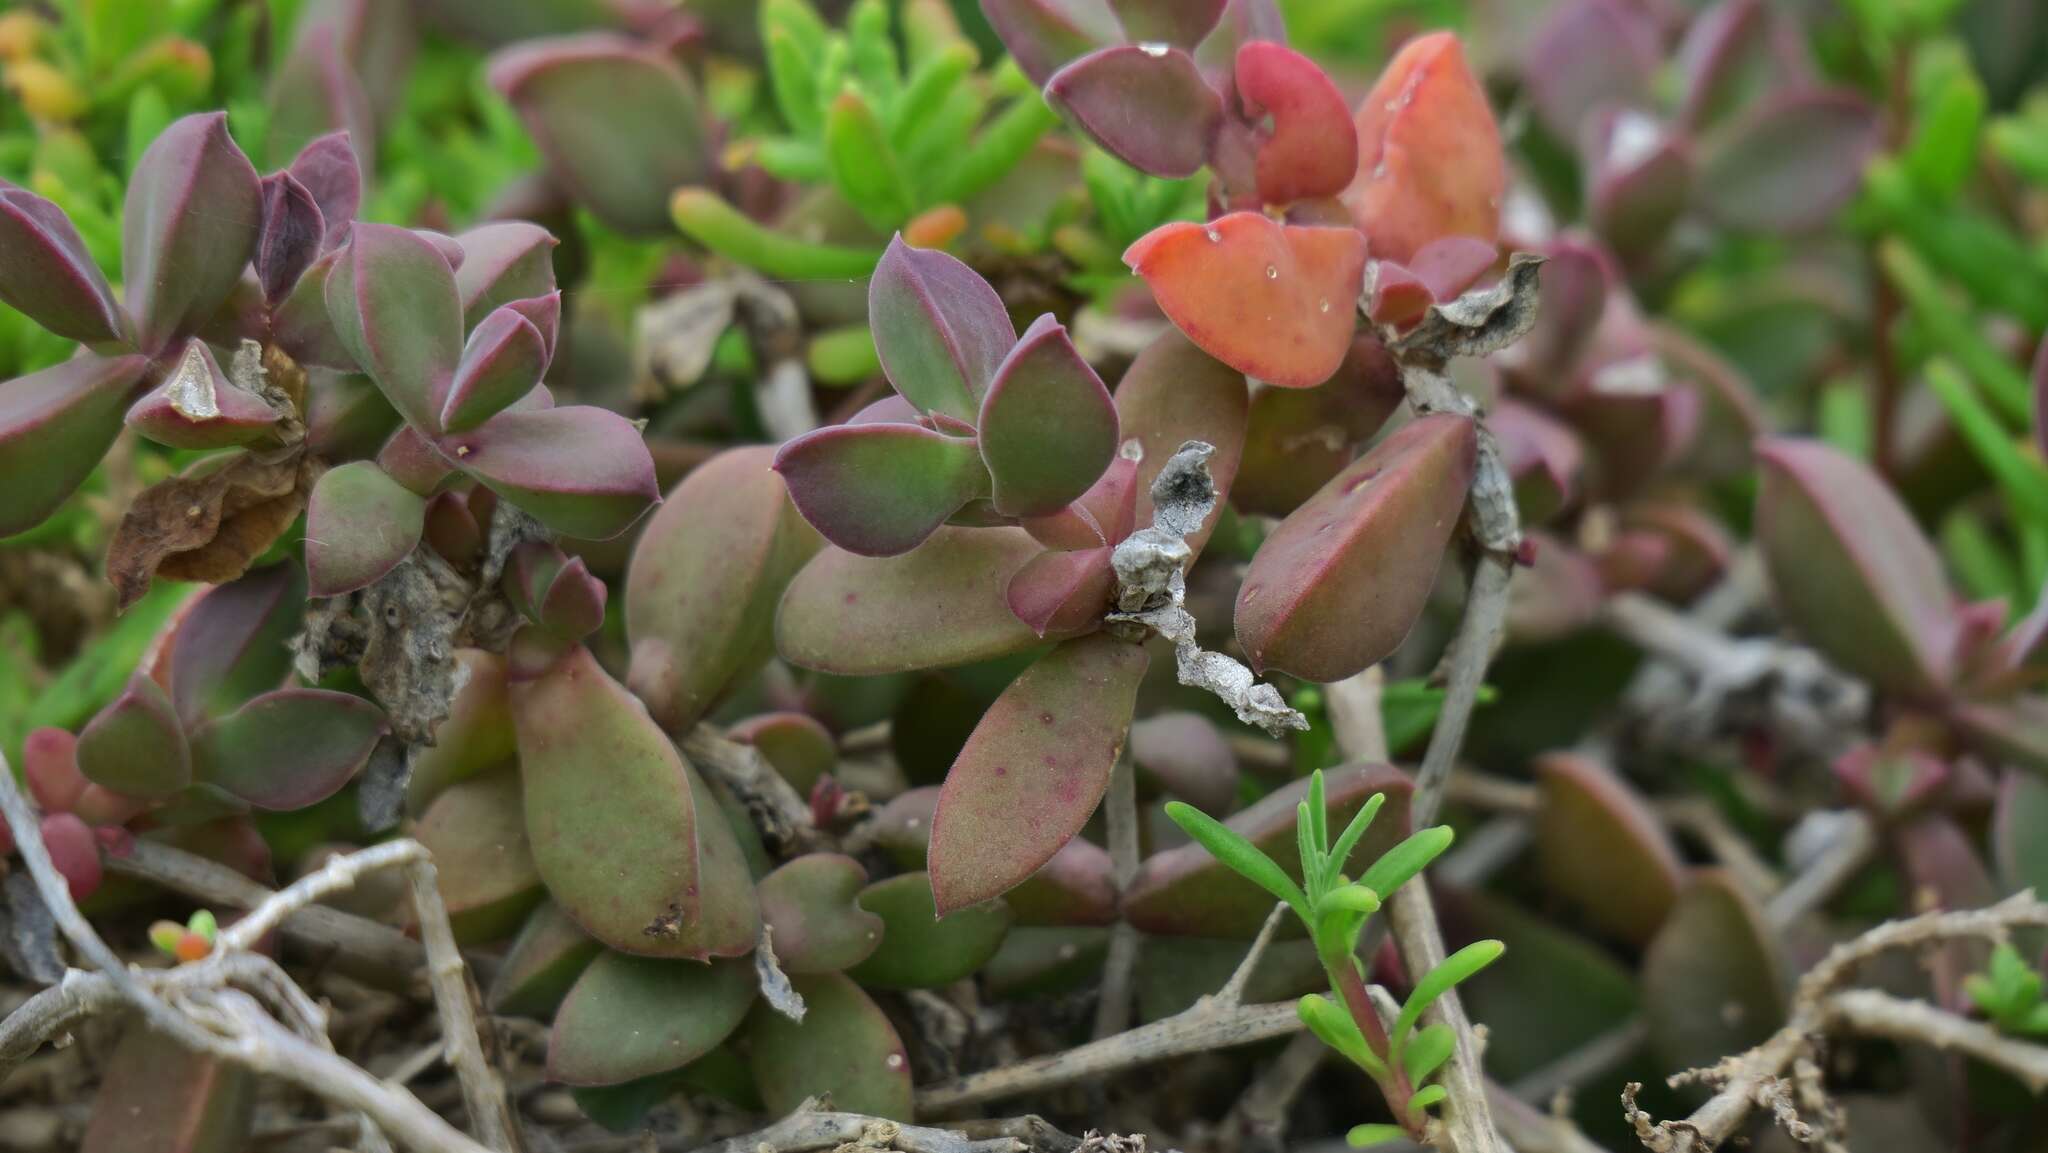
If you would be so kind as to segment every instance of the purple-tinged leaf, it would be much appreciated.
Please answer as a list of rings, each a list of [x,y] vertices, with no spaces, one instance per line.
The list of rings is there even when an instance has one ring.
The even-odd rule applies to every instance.
[[[458,942],[467,945],[495,942],[514,932],[543,897],[542,880],[533,862],[524,820],[519,775],[511,767],[443,789],[419,820],[412,835],[431,852],[440,889]]]
[[[0,385],[0,489],[8,494],[0,507],[0,538],[34,527],[53,513],[91,473],[121,431],[123,414],[149,365],[141,355],[107,359],[88,355]]]
[[[815,1094],[829,1093],[833,1107],[882,1118],[906,1121],[914,1116],[911,1066],[904,1044],[887,1015],[856,982],[838,973],[818,973],[795,978],[792,983],[807,1008],[801,1024],[763,1003],[756,1005],[747,1027],[750,1068],[766,1109],[778,1115],[794,1110]]]
[[[2016,697],[2003,701],[1961,703],[1952,708],[1950,718],[1967,743],[1994,758],[2041,773],[2048,773],[2048,698],[2035,695]]]
[[[1274,0],[1226,0],[1222,13],[1213,30],[1195,50],[1196,59],[1206,77],[1220,90],[1226,90],[1233,81],[1236,55],[1246,43],[1262,40],[1285,45],[1288,41],[1286,23]]]
[[[1728,1053],[1742,1052],[1772,1035],[1786,1014],[1783,968],[1775,938],[1756,903],[1731,876],[1720,870],[1702,870],[1693,876],[1645,953],[1642,964],[1642,1003],[1653,1047],[1670,1068],[1686,1068],[1715,1063]]]
[[[120,339],[126,327],[125,315],[69,218],[56,204],[25,189],[0,181],[0,300],[56,335],[89,344]]]
[[[328,136],[343,135],[363,145],[362,161],[374,159],[375,117],[369,93],[346,57],[345,47],[333,28],[308,26],[303,28],[286,56],[275,68],[268,92],[267,152],[273,158],[295,153]]]
[[[790,860],[760,880],[758,890],[764,922],[773,930],[772,944],[783,971],[792,975],[838,971],[853,967],[871,955],[880,943],[883,927],[881,918],[856,905],[856,898],[869,882],[866,870],[854,858],[832,853],[813,853]]]
[[[823,551],[792,580],[776,615],[776,645],[783,658],[800,667],[844,675],[868,676],[977,662],[1024,651],[1043,643],[1009,608],[1004,592],[1014,574],[1043,549],[1024,530],[942,527],[917,549],[900,557],[866,558],[834,548]]]
[[[1196,174],[1207,161],[1210,143],[1225,118],[1221,98],[1202,76],[1193,59],[1184,49],[1149,43],[1118,45],[1098,50],[1061,68],[1045,85],[1045,98],[1106,151],[1141,171],[1160,177],[1183,178]]]
[[[838,763],[837,741],[831,731],[808,714],[797,712],[777,712],[757,715],[732,726],[726,731],[728,739],[753,746],[774,770],[801,795],[808,795],[819,780],[831,773]]]
[[[1605,585],[1600,567],[1576,548],[1540,529],[1526,530],[1528,545],[1534,552],[1533,560],[1518,571],[1510,588],[1506,635],[1513,644],[1539,644],[1562,639],[1584,629],[1596,617],[1607,594],[1612,591]]]
[[[261,182],[262,227],[253,264],[267,304],[274,307],[284,299],[319,253],[327,230],[322,212],[311,192],[287,171],[266,176]]]
[[[1530,334],[1499,358],[1515,390],[1551,401],[1563,400],[1581,386],[1577,368],[1604,316],[1611,284],[1618,276],[1605,253],[1591,245],[1566,240],[1550,247],[1539,274],[1541,290],[1538,319]]]
[[[1090,489],[1066,508],[1045,517],[1023,518],[1020,523],[1034,538],[1054,549],[1083,550],[1119,543],[1133,531],[1136,507],[1138,466],[1136,460],[1117,455]]]
[[[40,832],[55,869],[65,877],[68,889],[74,901],[86,900],[99,888],[104,876],[99,843],[92,830],[79,815],[67,812],[45,814],[40,823]]]
[[[1505,467],[1513,481],[1518,509],[1524,525],[1543,525],[1577,499],[1585,453],[1583,443],[1574,431],[1539,407],[1504,397],[1489,415],[1488,424],[1497,441]]]
[[[1621,0],[1569,0],[1553,10],[1527,46],[1523,71],[1532,101],[1544,124],[1557,139],[1570,143],[1578,139],[1589,115],[1602,107],[1629,108],[1645,104],[1661,57],[1660,34],[1655,17],[1646,7]]]
[[[1881,820],[1889,820],[1924,808],[1947,786],[1955,775],[1949,763],[1926,750],[1907,748],[1889,751],[1867,743],[1859,743],[1833,762],[1831,769],[1846,798]]]
[[[363,186],[362,169],[348,132],[342,131],[320,136],[309,142],[295,157],[287,171],[311,196],[319,211],[325,227],[318,246],[321,252],[331,251],[344,243],[360,207]]]
[[[628,683],[662,725],[679,733],[695,723],[733,685],[753,675],[773,654],[775,612],[785,589],[823,543],[790,503],[782,478],[769,467],[775,450],[765,446],[729,450],[696,469],[673,491],[642,532],[626,575],[623,597],[630,664]]]
[[[1123,261],[1148,283],[1163,313],[1202,350],[1240,372],[1280,387],[1308,388],[1320,385],[1340,368],[1357,329],[1354,303],[1362,287],[1367,260],[1367,238],[1355,228],[1283,225],[1258,212],[1236,212],[1204,224],[1184,221],[1161,225],[1129,247]]]
[[[885,924],[882,943],[870,957],[848,972],[849,976],[868,988],[891,989],[937,988],[972,975],[995,953],[1008,930],[1012,917],[1006,904],[998,899],[943,915],[938,912],[929,878],[922,872],[907,872],[867,886],[857,901],[862,908],[881,917]]]
[[[1064,328],[1048,313],[1032,324],[1005,360],[983,398],[978,422],[980,454],[986,463],[996,510],[1010,516],[1045,516],[1057,512],[1086,493],[1104,473],[1118,445],[1118,418],[1108,389],[1074,347]]]
[[[191,750],[170,698],[155,681],[139,673],[131,676],[125,690],[95,716],[79,734],[76,749],[78,769],[92,783],[127,796],[153,800],[167,798],[190,785],[193,774]]]
[[[1704,128],[1754,95],[1768,77],[1756,75],[1768,70],[1771,47],[1771,16],[1762,0],[1721,0],[1692,21],[1678,50],[1676,65],[1683,80],[1684,91],[1680,121],[1693,128]]]
[[[1779,608],[1794,629],[1845,670],[1890,691],[1919,696],[1941,694],[1953,674],[1957,606],[1938,555],[1900,500],[1867,466],[1821,443],[1767,438],[1757,449],[1763,476],[1757,504],[1757,534]]]
[[[1535,764],[1541,799],[1535,836],[1537,865],[1547,893],[1566,902],[1600,932],[1638,946],[1650,941],[1669,914],[1682,882],[1682,861],[1657,815],[1640,795],[1606,766],[1585,757],[1557,752],[1540,758]]]
[[[678,1069],[713,1049],[739,1028],[756,999],[757,987],[751,962],[724,959],[706,964],[630,956],[614,952],[602,954],[583,972],[556,1014],[548,1045],[547,1070],[550,1080],[580,1086],[617,1084]]]
[[[552,252],[558,242],[545,228],[523,221],[499,221],[481,225],[456,236],[466,257],[456,276],[467,328],[477,326],[492,310],[515,301],[544,297],[556,291]],[[552,327],[543,327],[543,334],[549,336],[552,350]]]
[[[1168,461],[1188,440],[1200,440],[1216,447],[1208,465],[1219,496],[1218,507],[1201,531],[1187,538],[1197,555],[1218,523],[1244,454],[1249,400],[1244,375],[1205,353],[1178,331],[1167,331],[1141,352],[1120,380],[1115,395],[1123,443],[1119,455],[1136,457],[1134,525],[1150,525],[1155,512],[1150,488]]]
[[[1744,232],[1795,233],[1812,230],[1830,221],[1861,187],[1864,169],[1882,144],[1878,113],[1862,96],[1848,90],[1806,90],[1788,93],[1759,104],[1703,145],[1699,180],[1701,209],[1721,224]]]
[[[1693,182],[1693,166],[1689,144],[1645,113],[1633,109],[1612,111],[1598,117],[1588,135],[1585,166],[1591,178],[1587,194],[1588,213],[1595,230],[1624,257],[1635,258],[1651,252],[1666,238],[1688,204]]]
[[[1299,508],[1268,536],[1250,566],[1236,602],[1236,632],[1254,669],[1276,669],[1326,684],[1346,678],[1390,654],[1403,640],[1423,609],[1448,543],[1459,522],[1476,458],[1476,437],[1470,420],[1446,414],[1420,417],[1396,431]]]
[[[1005,594],[1012,612],[1039,637],[1073,635],[1096,629],[1112,606],[1115,583],[1111,546],[1104,545],[1076,551],[1047,550],[1023,566],[1009,581]]]
[[[943,414],[966,422],[974,421],[982,399],[1016,341],[1016,333],[1001,298],[975,271],[944,252],[909,247],[898,235],[876,266],[868,291],[869,316],[878,357],[896,391],[923,412]]]
[[[424,531],[426,501],[394,480],[373,462],[357,461],[331,469],[319,479],[308,502],[305,552],[310,596],[323,598],[337,596],[365,588],[383,578],[412,552]]]
[[[265,399],[234,382],[221,369],[209,346],[197,338],[187,341],[185,348],[161,383],[129,409],[124,422],[140,434],[160,444],[184,449],[215,449],[248,443],[274,431],[282,415]]]
[[[30,731],[22,742],[22,777],[37,807],[45,812],[70,811],[89,784],[78,767],[76,756],[77,736],[64,729],[47,726]]]
[[[981,9],[1014,59],[1034,84],[1043,87],[1060,68],[1091,51],[1122,40],[1122,29],[1103,0],[981,0]]]
[[[1249,120],[1255,123],[1270,115],[1273,129],[1257,144],[1256,180],[1259,197],[1268,204],[1283,205],[1299,200],[1335,196],[1344,191],[1356,176],[1358,143],[1349,108],[1333,81],[1311,59],[1276,42],[1252,41],[1239,48],[1235,63],[1236,90]]]
[[[609,225],[631,233],[654,234],[670,230],[669,199],[679,187],[702,184],[713,171],[704,115],[694,84],[675,62],[655,48],[607,33],[526,42],[496,54],[488,67],[490,83],[513,104],[545,157],[553,177]]]
[[[189,730],[257,695],[280,687],[290,670],[289,640],[299,629],[307,595],[299,568],[289,562],[254,570],[236,581],[209,589],[191,603],[178,620],[169,638],[169,685],[180,719]]]
[[[1199,843],[1189,842],[1148,857],[1125,894],[1124,909],[1127,920],[1142,932],[1162,935],[1247,939],[1255,936],[1276,904],[1271,893],[1229,868]],[[1356,877],[1407,836],[1411,780],[1396,768],[1377,765],[1341,768],[1324,774],[1330,826],[1342,828],[1374,793],[1385,793],[1385,802],[1349,859],[1344,875]],[[1308,780],[1296,779],[1222,822],[1230,829],[1254,843],[1297,882],[1302,876],[1296,827],[1297,805],[1307,794]]]
[[[1143,775],[1168,792],[1211,815],[1226,814],[1237,803],[1239,775],[1237,759],[1214,722],[1198,713],[1180,711],[1160,713],[1134,723],[1130,741],[1133,762]]]
[[[1099,802],[1129,729],[1138,686],[1148,662],[1143,648],[1104,633],[1063,643],[1014,681],[983,717],[947,776],[933,824],[929,860],[934,899],[941,915],[996,897],[1027,879],[1083,827]]]
[[[197,730],[191,738],[195,779],[221,789],[259,809],[283,812],[303,808],[330,796],[344,786],[366,762],[387,726],[383,711],[363,698],[326,690],[288,687],[258,696],[239,709]]]
[[[346,256],[346,250],[335,250],[322,256],[306,269],[284,300],[269,315],[269,338],[303,367],[328,369],[353,375],[362,371],[353,354],[338,336],[326,300],[326,285],[333,270]]]
[[[140,351],[153,354],[162,350],[175,336],[190,332],[209,319],[233,289],[256,250],[263,205],[256,171],[228,134],[226,113],[204,113],[183,117],[161,132],[136,163],[127,191],[123,217],[123,284]]]
[[[1005,894],[1015,924],[1034,926],[1100,926],[1114,924],[1117,918],[1117,901],[1113,861],[1107,851],[1078,835],[1065,843],[1048,862]]]
[[[910,425],[874,424],[822,428],[788,443],[777,453],[773,467],[783,476],[798,511],[828,540],[854,554],[875,557],[896,556],[913,550],[970,501],[989,495],[990,474],[974,442]]]
[[[704,956],[676,939],[676,929],[701,922],[699,831],[717,817],[715,809],[699,810],[683,759],[636,699],[606,673],[580,647],[546,676],[512,686],[512,715],[517,734],[529,838],[536,862],[554,900],[589,933],[612,948],[665,956]]]
[[[1107,0],[1122,29],[1126,39],[1136,43],[1166,43],[1192,52],[1216,27],[1223,14],[1228,0]]]
[[[515,300],[503,306],[526,319],[541,335],[546,358],[551,362],[554,355],[561,322],[561,294],[557,289],[540,296]]]
[[[587,935],[553,902],[544,900],[531,914],[513,941],[491,981],[486,1000],[493,1014],[550,1020],[582,972],[604,951],[602,945]]]
[[[509,305],[491,312],[471,333],[441,412],[442,427],[450,433],[468,432],[533,390],[540,382],[548,363],[548,341],[544,334],[518,309]]]
[[[238,1153],[248,1148],[261,1079],[251,1070],[220,1056],[202,1056],[184,1047],[180,1042],[146,1027],[127,1028],[102,1066],[100,1086],[92,1101],[86,1128],[76,1147],[79,1153]]]
[[[423,497],[436,494],[454,473],[452,465],[426,437],[409,424],[399,426],[378,452],[376,463],[386,474],[410,491]]]
[[[422,234],[387,225],[363,223],[353,227],[350,243],[325,279],[325,298],[336,337],[410,424],[425,434],[439,433],[439,401],[446,396],[463,348],[463,313],[453,271],[434,243]]]
[[[622,533],[660,498],[652,459],[636,426],[617,414],[596,407],[576,406],[533,410],[515,408],[500,413],[475,430],[442,438],[440,450],[502,497],[562,535],[589,540],[607,540]]]

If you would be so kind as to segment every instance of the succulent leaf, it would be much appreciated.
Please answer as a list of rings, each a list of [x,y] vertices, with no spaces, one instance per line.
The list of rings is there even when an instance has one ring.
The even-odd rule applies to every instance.
[[[790,503],[783,480],[770,466],[775,450],[759,446],[724,452],[688,475],[649,522],[635,548],[624,589],[626,631],[631,657],[628,682],[662,724],[678,733],[693,724],[732,685],[753,674],[773,653],[775,611],[787,586],[822,543]]]
[[[208,320],[233,289],[256,250],[263,210],[257,172],[228,134],[226,113],[204,113],[181,118],[163,131],[137,161],[126,194],[123,216],[123,283],[139,349],[150,354],[162,350],[177,335],[189,333]]]
[[[1439,413],[1422,417],[1402,427],[1329,483],[1269,535],[1251,564],[1236,601],[1236,632],[1254,669],[1277,669],[1320,683],[1339,681],[1384,658],[1401,643],[1424,607],[1446,548],[1459,523],[1475,463],[1477,438],[1469,419]]]
[[[120,339],[127,325],[126,317],[100,269],[96,266],[71,220],[55,203],[26,189],[0,182],[0,300],[56,335],[88,344]]]
[[[1647,944],[1669,914],[1682,883],[1682,862],[1664,826],[1646,802],[1611,770],[1587,757],[1555,752],[1535,762],[1542,800],[1536,831],[1536,864],[1547,889],[1577,910],[1596,929],[1634,945]]]
[[[752,1071],[767,1110],[779,1113],[792,1110],[814,1094],[829,1093],[834,1107],[877,1117],[908,1120],[913,1116],[911,1074],[905,1046],[888,1017],[854,981],[836,972],[793,977],[792,984],[807,1006],[803,1022],[797,1023],[763,1003],[757,1006],[747,1027]]]
[[[357,461],[327,471],[317,482],[307,508],[306,557],[309,594],[315,597],[333,597],[364,588],[383,578],[412,552],[423,532],[427,502],[394,480],[373,462]]]
[[[830,774],[838,761],[837,741],[830,730],[806,713],[781,712],[760,715],[738,723],[727,730],[727,737],[733,741],[753,745],[774,770],[802,795],[808,795],[819,780]]]
[[[982,0],[981,9],[1015,60],[1035,85],[1044,86],[1061,67],[1097,48],[1120,40],[1122,32],[1116,19],[1103,0]]]
[[[1341,368],[1327,381],[1314,389],[1262,389],[1251,400],[1245,432],[1243,460],[1229,492],[1232,505],[1242,512],[1284,517],[1296,509],[1352,461],[1357,448],[1371,439],[1406,397],[1397,368],[1377,336],[1363,332],[1354,339]]]
[[[1148,662],[1143,648],[1104,633],[1062,643],[1021,675],[983,716],[947,777],[933,822],[928,861],[934,900],[941,915],[996,897],[1028,879],[1083,827],[1096,808],[1127,736],[1138,686]]]
[[[273,305],[282,301],[319,254],[327,228],[320,209],[311,192],[287,171],[264,177],[260,183],[262,223],[253,264],[266,303]]]
[[[1882,143],[1877,111],[1856,92],[1802,89],[1760,103],[1703,147],[1699,184],[1710,193],[1699,198],[1701,209],[1720,223],[1739,230],[1778,233],[1808,232],[1834,216],[1861,188],[1864,170]]]
[[[147,1028],[126,1029],[106,1060],[99,1089],[93,1099],[86,1129],[77,1147],[80,1153],[232,1153],[248,1148],[260,1081],[254,1072],[223,1057],[194,1054],[169,1037]]]
[[[440,402],[446,396],[463,350],[463,314],[453,270],[434,244],[424,235],[393,226],[363,223],[354,227],[349,245],[326,277],[324,295],[336,338],[410,424],[425,434],[440,432]]]
[[[1661,31],[1656,17],[1649,9],[1617,0],[1572,0],[1551,10],[1530,39],[1524,55],[1524,69],[1533,106],[1553,137],[1566,142],[1578,141],[1590,116],[1601,108],[1639,108],[1649,103],[1651,84],[1662,59]]]
[[[318,251],[325,252],[338,248],[345,242],[360,206],[363,184],[361,166],[348,131],[330,133],[311,140],[295,157],[286,171],[311,197],[320,214],[324,230],[318,241]]]
[[[607,540],[624,532],[660,498],[652,458],[636,425],[609,410],[587,406],[530,409],[522,405],[501,412],[471,431],[447,435],[438,444],[442,453],[501,496],[562,535],[585,540]]]
[[[1006,597],[1011,611],[1038,636],[1084,633],[1100,624],[1105,613],[1110,609],[1116,583],[1111,546],[1106,545],[1078,551],[1046,550],[1021,567],[1007,584]]]
[[[1123,440],[1119,455],[1136,457],[1134,525],[1150,525],[1154,519],[1153,484],[1171,457],[1189,440],[1199,440],[1216,448],[1208,463],[1219,497],[1217,508],[1200,531],[1186,538],[1198,555],[1222,515],[1224,503],[1239,471],[1246,441],[1248,393],[1244,376],[1207,354],[1178,331],[1165,331],[1141,352],[1120,381],[1115,395]]]
[[[1134,722],[1129,740],[1133,761],[1139,770],[1171,794],[1212,815],[1226,812],[1237,803],[1239,775],[1238,760],[1214,722],[1199,713],[1180,711],[1161,712]]]
[[[1105,926],[1115,923],[1117,916],[1117,897],[1112,859],[1107,851],[1078,835],[1061,847],[1046,864],[1004,895],[1017,926]]]
[[[738,1029],[756,999],[758,989],[751,962],[721,959],[704,964],[607,952],[596,958],[580,976],[557,1012],[549,1040],[547,1064],[549,1079],[578,1086],[613,1085],[681,1068],[712,1050]]]
[[[440,888],[458,943],[479,944],[500,940],[514,931],[543,897],[542,881],[528,842],[519,775],[508,769],[454,784],[441,792],[420,819],[413,834],[432,854]]]
[[[1307,388],[1319,385],[1337,371],[1351,345],[1355,324],[1355,303],[1362,286],[1367,254],[1367,238],[1351,228],[1284,225],[1258,212],[1237,212],[1206,223],[1178,222],[1159,227],[1130,247],[1123,259],[1150,286],[1163,312],[1205,352],[1243,373],[1280,387]]]
[[[557,290],[552,261],[557,239],[545,229],[525,221],[493,221],[461,233],[456,238],[466,256],[455,274],[467,329],[476,327],[493,311],[505,305],[549,296]],[[552,351],[554,327],[537,322]]]
[[[1191,51],[1215,29],[1227,5],[1227,0],[1109,0],[1109,4],[1127,39],[1139,43],[1165,43]]]
[[[511,944],[491,982],[486,1001],[493,1013],[550,1019],[581,974],[604,949],[553,902],[543,899],[530,915]]]
[[[169,643],[169,687],[181,721],[189,729],[283,684],[290,671],[289,640],[299,630],[306,597],[306,584],[298,568],[287,562],[256,569],[234,581],[211,588],[196,598],[178,619]]]
[[[124,422],[146,438],[171,447],[202,450],[229,447],[254,441],[276,427],[282,415],[263,398],[234,382],[220,367],[214,355],[202,340],[189,340],[174,367],[158,385],[128,410]]]
[[[1012,921],[1007,905],[998,900],[966,908],[940,918],[926,873],[912,871],[869,885],[858,898],[859,907],[880,917],[884,923],[883,939],[876,951],[846,974],[866,987],[885,989],[937,988],[972,975],[995,954]]]
[[[190,785],[193,774],[191,750],[170,698],[157,682],[139,673],[131,677],[125,689],[82,729],[76,743],[76,763],[81,774],[96,785],[129,796],[152,800],[170,797]]]
[[[1649,1025],[1651,1044],[1672,1067],[1692,1067],[1683,1062],[1708,1060],[1758,1044],[1780,1027],[1786,1012],[1783,973],[1775,937],[1753,899],[1725,871],[1699,871],[1681,893],[1666,922],[1646,950],[1642,964],[1642,1008]]]
[[[305,807],[336,793],[363,767],[387,727],[383,711],[362,698],[322,689],[284,688],[258,696],[239,709],[194,731],[191,738],[194,779],[218,788],[259,809],[284,812]]]
[[[1336,196],[1348,187],[1356,174],[1358,143],[1343,96],[1324,71],[1306,56],[1272,41],[1250,41],[1239,48],[1235,63],[1236,90],[1250,120],[1272,117],[1272,131],[1259,142],[1256,160],[1256,179],[1260,198],[1267,203],[1283,205],[1299,200]]]
[[[1496,240],[1506,177],[1500,137],[1484,91],[1466,63],[1462,45],[1454,35],[1440,32],[1415,38],[1400,50],[1358,109],[1354,121],[1359,143],[1357,175],[1344,196],[1354,221],[1368,239],[1373,258],[1405,264],[1427,243],[1448,236],[1472,236],[1490,243]]]
[[[955,258],[938,251],[911,248],[898,235],[875,266],[868,292],[869,317],[878,357],[897,392],[923,412],[937,413],[970,423],[974,420],[982,399],[1016,341],[1015,330],[1000,297],[976,272]]]
[[[470,431],[532,391],[540,383],[549,361],[548,341],[540,329],[518,308],[509,304],[490,313],[470,334],[441,412],[441,427],[452,433]]]
[[[1004,361],[982,400],[978,423],[980,451],[991,477],[993,502],[1000,513],[1013,516],[1042,516],[1056,512],[1089,491],[1112,460],[1118,444],[1118,418],[1108,390],[1073,345],[1064,328],[1049,313],[1033,323]]]
[[[968,503],[989,494],[990,472],[974,442],[915,425],[879,423],[835,426],[816,430],[784,445],[775,458],[774,469],[782,475],[795,506],[821,535],[847,552],[873,557],[896,556],[913,550]]]
[[[1155,176],[1178,179],[1193,176],[1207,162],[1210,145],[1225,118],[1222,102],[1185,49],[1158,43],[1116,45],[1099,49],[1062,67],[1045,85],[1046,99],[1103,149],[1141,171]]]
[[[0,537],[22,532],[46,520],[87,478],[120,433],[124,411],[149,366],[142,356],[103,358],[86,355],[6,383],[0,390],[0,480],[9,496],[0,510]]]
[[[461,678],[448,715],[434,729],[434,745],[417,749],[411,756],[411,775],[407,784],[407,810],[414,815],[421,814],[442,789],[504,763],[516,755],[516,740],[510,709],[505,658],[478,649],[458,649],[454,655]]]
[[[858,905],[855,900],[868,883],[867,871],[854,859],[839,854],[815,853],[792,859],[764,877],[757,888],[764,922],[773,930],[772,945],[784,972],[793,975],[842,971],[864,961],[881,944],[883,919]]]

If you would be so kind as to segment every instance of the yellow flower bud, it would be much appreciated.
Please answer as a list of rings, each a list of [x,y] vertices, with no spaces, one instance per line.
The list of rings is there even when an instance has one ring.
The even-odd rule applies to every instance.
[[[6,87],[14,93],[30,116],[40,121],[64,123],[72,121],[84,114],[90,103],[86,95],[67,75],[44,61],[33,59],[21,59],[8,63],[4,75]]]

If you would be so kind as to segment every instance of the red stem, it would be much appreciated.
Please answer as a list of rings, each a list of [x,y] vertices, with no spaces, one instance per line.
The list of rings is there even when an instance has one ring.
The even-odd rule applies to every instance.
[[[1380,1082],[1381,1090],[1399,1123],[1414,1136],[1420,1136],[1422,1131],[1421,1119],[1410,1114],[1408,1103],[1414,1092],[1405,1071],[1391,1060],[1391,1043],[1385,1027],[1372,1003],[1363,978],[1352,960],[1347,956],[1340,964],[1327,966],[1334,988],[1341,995],[1348,1010],[1370,1049],[1387,1067],[1389,1081]]]

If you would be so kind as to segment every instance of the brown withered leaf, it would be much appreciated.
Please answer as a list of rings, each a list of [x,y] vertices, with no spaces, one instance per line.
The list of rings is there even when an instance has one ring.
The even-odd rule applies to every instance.
[[[223,583],[241,576],[295,522],[324,466],[295,446],[267,452],[242,451],[202,461],[184,474],[156,484],[139,495],[125,513],[108,549],[107,570],[123,610],[143,596],[156,576],[183,581]]]

